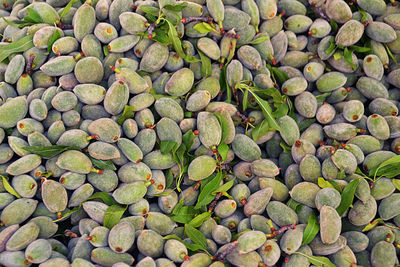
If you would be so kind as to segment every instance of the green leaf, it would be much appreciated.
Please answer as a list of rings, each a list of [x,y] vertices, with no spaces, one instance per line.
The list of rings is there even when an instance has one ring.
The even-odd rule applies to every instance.
[[[359,9],[359,12],[362,16],[360,20],[362,21],[360,22],[365,22],[367,19],[367,14],[365,10]]]
[[[344,49],[344,51],[343,55],[347,63],[349,63],[351,67],[352,67],[354,71],[355,69],[356,71],[357,67],[353,62],[352,56],[353,54],[352,50],[347,48],[346,46]]]
[[[176,30],[174,25],[167,19],[166,20],[167,22],[169,27],[168,32],[168,36],[172,42],[173,47],[176,52],[181,58],[190,63],[198,62],[201,61],[193,56],[189,55],[188,55],[183,51],[182,44],[178,36],[178,34]]]
[[[167,31],[161,28],[157,27],[153,32],[153,36],[152,40],[155,41],[159,42],[161,44],[166,45],[170,45],[171,43],[171,41],[168,35]]]
[[[283,149],[283,153],[291,153],[291,147],[287,145],[284,141],[281,141],[280,143],[280,147]]]
[[[287,201],[286,205],[291,208],[291,209],[295,211],[297,207],[301,205],[302,204],[296,201],[291,198]]]
[[[55,220],[53,220],[53,222],[57,222],[62,220],[66,218],[72,214],[80,210],[81,206],[80,206],[73,208],[74,209],[68,211],[64,213],[63,212],[61,218],[59,218]]]
[[[49,54],[52,50],[52,46],[54,42],[58,39],[62,37],[58,30],[55,30],[54,32],[48,41],[47,48],[47,54]]]
[[[31,8],[27,8],[28,14],[24,17],[24,21],[25,20],[32,23],[36,24],[41,23],[43,23],[43,21],[38,12]]]
[[[82,150],[78,147],[73,146],[55,145],[51,145],[53,146],[29,146],[23,147],[23,149],[31,153],[47,158],[51,158],[60,154],[68,150]]]
[[[261,98],[256,94],[250,90],[256,101],[259,105],[264,115],[268,122],[270,127],[278,131],[280,131],[281,130],[279,125],[275,119],[272,115],[272,110],[268,102],[265,100]]]
[[[200,227],[203,223],[205,221],[211,218],[211,212],[207,212],[209,211],[202,213],[193,218],[188,224],[194,227]]]
[[[232,180],[227,182],[222,185],[217,189],[212,192],[213,195],[217,195],[215,194],[222,192],[227,192],[234,184],[235,179]]]
[[[265,35],[261,33],[257,38],[248,43],[248,44],[253,45],[261,44],[263,42],[270,39],[270,37]]]
[[[336,48],[335,41],[334,37],[332,37],[328,40],[330,41],[330,45],[325,52],[327,54],[329,54],[333,52]]]
[[[276,67],[272,67],[272,70],[274,74],[277,78],[281,84],[282,84],[289,79],[289,77],[285,72],[281,70]]]
[[[330,96],[332,94],[329,92],[325,93],[324,93],[316,96],[317,102],[320,103],[324,102],[326,98]]]
[[[336,267],[327,257],[317,256],[310,256],[306,254],[299,252],[293,252],[295,253],[303,256],[307,258],[310,262],[312,264],[316,266],[331,267]]]
[[[209,57],[207,56],[202,52],[198,49],[197,50],[200,57],[201,63],[201,69],[202,77],[205,78],[211,76],[212,68],[211,61]]]
[[[355,179],[348,184],[347,184],[343,190],[341,197],[341,201],[339,207],[336,209],[340,217],[341,216],[346,212],[346,210],[352,205],[353,201],[355,192],[358,185],[360,181],[359,179]]]
[[[242,106],[243,112],[246,111],[246,110],[248,106],[248,90],[245,90],[244,94],[243,95]]]
[[[272,112],[273,117],[275,118],[279,118],[284,116],[288,114],[289,108],[286,104],[287,103],[274,103],[275,109],[276,107],[275,111]]]
[[[101,199],[105,204],[109,206],[117,204],[117,203],[111,195],[105,192],[97,192],[95,193],[87,199],[85,201],[96,199]]]
[[[300,132],[301,132],[306,129],[311,125],[316,122],[316,119],[312,118],[306,118],[308,119],[304,119],[298,123],[299,128]]]
[[[92,157],[89,155],[87,155],[90,159],[93,164],[93,165],[102,170],[117,170],[116,166],[114,164],[111,160],[102,160],[96,159]]]
[[[267,120],[265,119],[259,123],[252,131],[251,133],[252,135],[252,139],[255,141],[257,141],[259,138],[267,133],[269,129],[269,125]]]
[[[69,11],[74,3],[75,3],[79,0],[71,0],[59,14],[60,19],[64,17]]]
[[[195,252],[199,250],[202,250],[208,253],[203,247],[197,244],[194,244],[188,243],[180,238],[180,237],[175,234],[171,234],[171,235],[164,236],[163,239],[166,240],[173,239],[178,240],[183,243],[186,247],[188,249]]]
[[[227,66],[226,64],[221,70],[220,77],[220,87],[222,92],[226,92],[227,96],[227,98],[224,102],[231,103],[232,94],[231,90],[227,81],[227,76],[226,72]]]
[[[169,188],[173,182],[174,179],[171,169],[168,169],[168,170],[165,176],[166,180],[165,188]]]
[[[164,6],[163,8],[169,11],[177,12],[181,12],[184,8],[186,8],[188,4],[185,2],[183,2],[183,3],[171,5],[169,4]]]
[[[144,12],[144,13],[149,14],[153,16],[158,17],[159,15],[159,9],[155,7],[145,4],[141,4],[138,8]]]
[[[346,177],[346,173],[345,173],[344,169],[340,169],[337,175],[337,179],[344,179]]]
[[[194,131],[190,130],[183,135],[182,139],[182,143],[184,144],[188,151],[190,151],[194,142],[196,135],[192,132]]]
[[[221,138],[221,142],[223,142],[225,141],[229,134],[229,123],[227,121],[220,113],[216,112],[214,113],[213,113],[217,118],[218,119],[221,126],[222,132]]]
[[[12,195],[13,195],[18,198],[22,198],[21,197],[9,183],[8,181],[8,177],[1,175],[0,176],[2,179],[2,183],[5,190]]]
[[[338,29],[338,25],[334,20],[330,20],[330,27],[331,25],[332,32],[336,32]]]
[[[384,220],[380,218],[378,218],[374,220],[363,228],[362,231],[363,232],[369,231],[376,227],[378,225],[385,222],[384,221]]]
[[[103,47],[103,52],[106,57],[109,53],[108,47],[109,46],[105,45]]]
[[[393,185],[397,188],[396,189],[400,191],[400,179],[392,179],[392,181]]]
[[[103,225],[108,228],[110,229],[120,221],[123,215],[127,208],[127,206],[122,206],[117,204],[109,207],[106,211]]]
[[[322,177],[319,177],[318,180],[318,186],[321,188],[334,188],[334,186]]]
[[[391,178],[397,175],[392,176],[393,172],[393,170],[397,170],[400,174],[400,155],[397,155],[383,162],[376,167],[371,169],[369,172],[369,176],[371,177],[384,176],[388,178]]]
[[[212,202],[214,198],[211,193],[220,187],[219,186],[219,185],[223,178],[223,177],[222,173],[218,173],[217,175],[202,188],[200,194],[199,194],[197,203],[195,207],[197,209],[198,209]]]
[[[184,232],[194,243],[200,245],[203,249],[207,249],[207,243],[206,238],[203,233],[198,230],[192,226],[188,224],[185,224]]]
[[[214,31],[212,32],[217,32],[217,31],[213,26],[208,23],[204,22],[200,22],[193,26],[193,30],[194,29],[200,33],[203,34],[208,33]]]
[[[395,64],[398,64],[396,58],[397,57],[394,57],[391,51],[385,42],[384,45],[390,58],[392,59]]]
[[[126,105],[124,108],[122,115],[115,121],[120,125],[122,125],[126,119],[135,117],[134,116],[135,107],[131,106]]]
[[[217,148],[218,152],[222,159],[222,163],[223,161],[224,163],[227,158],[228,153],[229,149],[229,147],[225,142],[221,142],[219,146]]]
[[[315,237],[318,233],[320,228],[318,223],[318,219],[314,211],[312,211],[309,217],[307,225],[304,231],[303,236],[302,245],[306,245],[310,243]]]
[[[372,53],[372,49],[368,47],[362,47],[354,45],[352,45],[351,47],[350,45],[350,50],[353,51],[360,53]]]
[[[171,152],[173,152],[175,153],[179,147],[178,143],[173,141],[163,140],[162,140],[160,144],[160,150],[162,154],[167,154]]]
[[[181,223],[188,223],[197,215],[198,211],[194,209],[194,206],[182,206],[177,212],[170,217],[170,218],[176,222]]]
[[[17,53],[24,52],[34,46],[33,41],[33,35],[27,35],[19,40],[0,47],[0,62],[3,62],[6,58],[12,54]]]

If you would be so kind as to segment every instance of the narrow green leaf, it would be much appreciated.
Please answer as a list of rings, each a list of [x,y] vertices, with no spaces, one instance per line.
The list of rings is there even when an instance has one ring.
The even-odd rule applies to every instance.
[[[182,44],[178,36],[178,34],[176,30],[174,25],[167,19],[166,20],[167,22],[169,27],[168,32],[168,37],[169,37],[176,52],[181,58],[190,63],[198,62],[201,61],[193,56],[189,55],[188,55],[183,51]]]
[[[308,119],[304,119],[300,122],[298,124],[300,132],[301,132],[306,129],[311,125],[316,122],[316,119],[312,118],[306,118]]]
[[[227,121],[220,113],[216,112],[214,113],[213,113],[217,118],[218,119],[221,126],[222,132],[221,138],[221,142],[224,142],[229,134],[229,125]]]
[[[202,52],[198,49],[197,50],[200,57],[201,63],[201,69],[202,77],[205,78],[210,76],[212,71],[212,67],[210,58],[207,56]]]
[[[198,230],[192,226],[188,224],[185,224],[184,232],[194,243],[200,245],[203,249],[207,249],[207,243],[206,238],[203,233]]]
[[[318,180],[318,186],[322,188],[328,188],[326,187],[334,188],[334,186],[322,177],[319,177]]]
[[[392,181],[393,185],[397,188],[396,189],[400,191],[400,179],[392,179]]]
[[[367,225],[362,229],[362,232],[366,232],[371,230],[377,226],[378,225],[385,222],[384,221],[384,220],[380,218],[377,218]]]
[[[81,206],[80,206],[73,208],[74,209],[68,211],[64,213],[61,214],[63,215],[59,218],[55,220],[52,221],[54,222],[58,222],[66,218],[72,214],[80,210]]]
[[[163,140],[162,140],[160,144],[160,150],[162,154],[167,154],[171,152],[176,152],[179,147],[178,143],[173,141]]]
[[[31,153],[36,154],[42,157],[49,158],[51,158],[60,154],[65,151],[70,150],[82,150],[78,147],[73,146],[55,145],[51,145],[53,146],[29,146],[23,147],[23,149]]]
[[[389,171],[399,169],[400,165],[400,155],[397,155],[383,162],[376,167],[371,169],[369,172],[369,176],[372,177],[382,176],[386,176],[386,173],[389,173]]]
[[[96,199],[101,199],[106,205],[111,206],[117,204],[117,203],[111,195],[105,192],[97,192],[95,193],[87,199],[85,201]]]
[[[259,97],[259,96],[250,90],[250,91],[259,105],[262,110],[263,113],[265,118],[267,119],[270,127],[278,131],[280,131],[281,130],[279,125],[275,119],[272,115],[272,110],[268,102]]]
[[[93,164],[93,165],[102,170],[117,170],[116,166],[114,164],[111,160],[102,160],[96,159],[92,157],[89,155],[87,155],[90,159]]]
[[[355,179],[348,184],[346,186],[343,190],[341,197],[341,201],[339,207],[336,209],[340,217],[341,216],[342,216],[351,205],[352,205],[354,197],[355,192],[358,185],[360,181],[359,179]]]
[[[207,33],[212,32],[212,31],[217,32],[217,31],[213,26],[208,23],[204,22],[200,22],[193,26],[193,30],[194,29],[200,33],[203,34]]]
[[[217,148],[218,152],[222,159],[222,163],[223,161],[224,163],[227,158],[228,153],[229,149],[229,147],[225,142],[221,142],[219,146]]]
[[[314,211],[312,211],[309,217],[307,225],[304,231],[303,236],[302,245],[306,245],[310,243],[315,237],[318,233],[320,228],[318,223],[318,219]]]
[[[193,132],[192,130],[188,130],[182,137],[182,142],[186,147],[189,152],[194,142],[196,136]]]
[[[331,26],[332,32],[336,32],[338,29],[338,23],[337,25],[336,21],[332,20],[330,20],[330,24]]]
[[[352,67],[354,71],[355,69],[356,71],[357,67],[353,62],[353,58],[352,57],[353,53],[351,49],[349,49],[346,47],[345,46],[343,55],[347,63],[349,63],[351,67]]]
[[[222,192],[226,192],[232,187],[233,187],[235,180],[234,178],[233,180],[231,180],[227,182],[222,185],[217,189],[212,192],[213,195],[217,195],[215,194]]]
[[[336,48],[335,41],[334,37],[331,37],[329,41],[330,41],[330,45],[325,52],[327,54],[329,54],[333,52]]]
[[[52,50],[52,46],[54,42],[58,39],[62,37],[58,30],[55,30],[52,35],[48,41],[47,48],[47,54],[49,54]]]
[[[291,153],[291,147],[287,145],[284,141],[281,141],[280,143],[280,147],[283,149],[283,153]]]
[[[127,208],[127,206],[122,206],[117,204],[109,207],[106,211],[103,225],[108,228],[110,229],[120,221],[123,215]]]
[[[1,175],[0,176],[2,179],[2,183],[5,190],[9,193],[13,195],[18,198],[22,198],[21,197],[9,183],[8,181],[8,177]]]
[[[385,42],[384,45],[390,58],[392,59],[395,64],[398,64],[396,59],[393,55],[391,51]]]
[[[126,119],[135,117],[134,116],[135,107],[131,106],[126,105],[124,108],[122,115],[115,121],[120,125],[122,125]]]
[[[2,62],[10,55],[16,53],[24,52],[34,46],[33,41],[33,35],[27,35],[19,40],[0,47],[0,62]]]
[[[165,189],[166,187],[166,189],[170,187],[173,182],[174,179],[171,169],[168,169],[168,170],[165,176],[166,180]]]
[[[208,212],[208,211],[200,214],[193,218],[188,224],[194,227],[200,227],[203,223],[205,221],[211,218],[211,212]]]
[[[69,11],[74,3],[75,3],[79,0],[71,0],[59,14],[60,19],[64,17]]]
[[[282,84],[289,79],[288,73],[287,75],[284,71],[283,71],[276,67],[272,67],[272,70],[274,74],[277,78],[281,84]]]
[[[222,173],[218,173],[215,177],[202,188],[200,194],[199,194],[197,203],[195,207],[197,209],[201,208],[203,206],[210,204],[214,198],[211,193],[217,189],[218,189],[219,185],[223,178],[223,177]]]
[[[181,223],[188,223],[197,215],[198,211],[194,209],[194,206],[184,206],[180,208],[178,212],[177,212],[173,215],[170,218],[176,222]]]
[[[248,106],[248,90],[245,90],[244,94],[243,95],[242,106],[243,112],[246,111],[246,110]]]
[[[43,23],[43,21],[38,12],[35,10],[31,8],[27,8],[28,13],[24,18],[24,20],[37,24],[39,23]]]
[[[252,40],[249,44],[251,45],[255,45],[260,44],[265,41],[270,39],[270,37],[263,34],[260,34],[256,39]]]
[[[300,203],[296,201],[291,198],[287,201],[286,205],[291,208],[291,209],[295,211],[297,207],[301,205]]]
[[[252,131],[251,134],[252,134],[252,138],[255,142],[256,141],[262,136],[267,133],[269,129],[269,125],[267,119],[265,119],[258,124],[256,126]]]
[[[299,252],[295,252],[293,253],[301,255],[307,258],[310,262],[312,264],[316,266],[331,267],[336,267],[327,257],[317,256],[310,256],[306,254]]]
[[[317,102],[320,103],[324,102],[326,98],[330,96],[331,94],[329,91],[328,93],[324,93],[316,96]]]
[[[354,45],[352,45],[351,47],[350,45],[350,50],[353,51],[360,53],[372,53],[372,49],[368,47],[362,47]]]
[[[105,45],[103,47],[103,52],[106,57],[109,53],[108,47],[109,46]]]

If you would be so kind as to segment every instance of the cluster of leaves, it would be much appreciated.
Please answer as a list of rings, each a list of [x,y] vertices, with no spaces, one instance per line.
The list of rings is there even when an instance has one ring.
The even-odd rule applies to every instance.
[[[103,225],[108,228],[110,229],[120,221],[128,206],[126,205],[123,206],[119,204],[114,200],[112,196],[104,192],[96,192],[90,197],[84,201],[80,203],[80,205],[71,210],[67,211],[63,213],[61,218],[54,220],[54,222],[58,222],[63,220],[68,217],[72,214],[78,211],[82,208],[83,203],[90,200],[94,200],[94,199],[103,201],[104,203],[105,204],[109,206],[106,211],[104,220]]]
[[[49,146],[29,146],[23,147],[23,149],[29,152],[40,156],[46,158],[51,158],[60,154],[68,150],[76,150],[80,151],[82,150],[78,147],[72,146],[56,145],[53,145]],[[86,154],[90,159],[92,161],[93,165],[102,170],[116,170],[115,166],[111,160],[99,160],[92,157],[88,154],[86,152]]]
[[[188,4],[184,2],[172,5],[165,5],[160,11],[158,8],[147,5],[140,5],[139,7],[145,14],[145,16],[150,24],[156,23],[156,27],[152,33],[152,40],[153,40],[165,45],[172,45],[174,49],[179,56],[186,61],[190,63],[199,61],[200,60],[194,57],[189,54],[185,53],[185,47],[183,46],[177,31],[175,27],[179,23],[180,19],[178,12],[182,11]],[[148,32],[141,34],[144,38],[148,36]],[[171,15],[170,17],[171,13],[175,18],[174,20]]]

